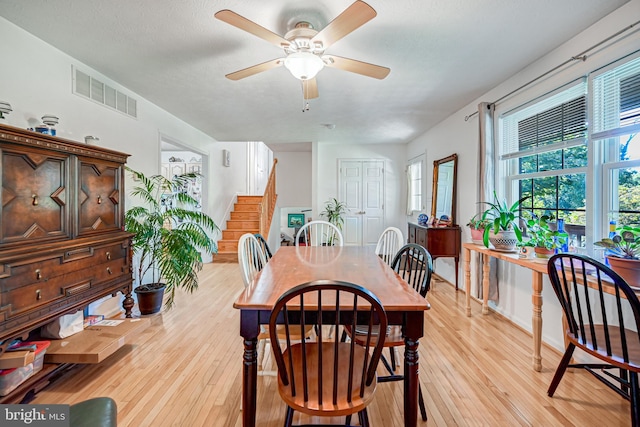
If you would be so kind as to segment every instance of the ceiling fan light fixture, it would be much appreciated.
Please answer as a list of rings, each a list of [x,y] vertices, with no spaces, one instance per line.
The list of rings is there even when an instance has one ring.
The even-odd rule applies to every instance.
[[[285,58],[284,63],[285,67],[289,70],[294,77],[300,80],[306,80],[313,79],[324,66],[323,60],[315,54],[308,52],[295,52],[290,54]]]

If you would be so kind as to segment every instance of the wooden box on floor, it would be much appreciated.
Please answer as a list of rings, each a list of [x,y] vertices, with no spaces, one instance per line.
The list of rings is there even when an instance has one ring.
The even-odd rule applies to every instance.
[[[64,339],[52,340],[45,356],[45,363],[69,363],[92,364],[99,363],[126,344],[132,343],[136,336],[150,325],[150,319],[120,319],[116,320],[107,320],[91,326],[76,334]]]

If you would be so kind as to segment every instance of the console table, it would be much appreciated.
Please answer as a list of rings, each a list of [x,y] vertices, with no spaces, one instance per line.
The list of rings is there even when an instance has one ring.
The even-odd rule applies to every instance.
[[[429,227],[423,226],[413,223],[408,223],[408,243],[415,243],[425,247],[432,257],[433,260],[440,257],[453,257],[455,260],[455,288],[458,289],[458,279],[459,271],[458,267],[461,248],[461,231],[459,226],[443,227]]]

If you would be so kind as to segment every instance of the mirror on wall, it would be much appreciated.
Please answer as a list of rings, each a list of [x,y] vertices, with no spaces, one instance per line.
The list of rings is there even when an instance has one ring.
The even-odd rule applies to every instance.
[[[431,218],[438,219],[445,215],[449,217],[451,225],[456,225],[456,198],[457,176],[457,154],[453,154],[445,158],[434,161],[432,203]]]

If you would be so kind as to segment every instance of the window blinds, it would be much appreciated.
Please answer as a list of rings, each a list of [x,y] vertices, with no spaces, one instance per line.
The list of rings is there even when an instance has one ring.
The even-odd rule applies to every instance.
[[[601,74],[593,78],[594,98],[594,116],[593,133],[610,131],[631,126],[640,128],[640,58],[637,58]],[[623,130],[631,132],[636,130],[632,128]]]
[[[502,119],[502,127],[503,133],[501,159],[505,159],[521,157],[573,146],[584,144],[587,137],[587,116],[586,85],[583,81],[577,85],[548,97],[531,105],[523,107],[515,112],[506,114]]]

